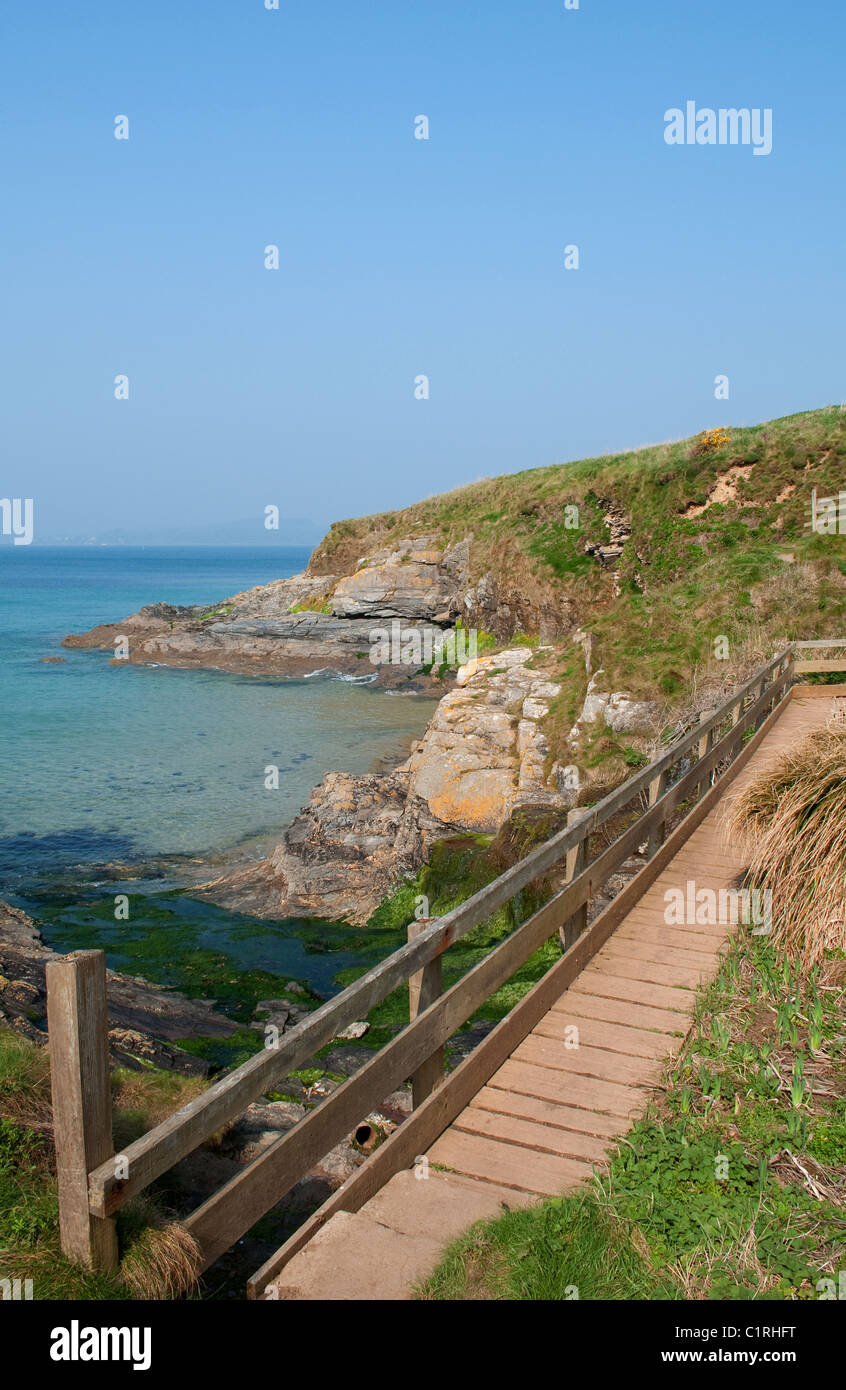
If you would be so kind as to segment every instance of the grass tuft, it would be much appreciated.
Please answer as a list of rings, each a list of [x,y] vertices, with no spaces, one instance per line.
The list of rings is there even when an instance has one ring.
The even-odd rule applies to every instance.
[[[202,1266],[199,1246],[190,1233],[177,1223],[171,1223],[163,1227],[147,1227],[132,1244],[121,1262],[121,1277],[136,1299],[145,1300],[175,1299],[195,1290]]]
[[[829,951],[843,948],[846,937],[846,722],[837,714],[827,730],[816,732],[783,756],[772,770],[759,777],[729,802],[725,818],[728,833],[752,854],[747,881],[751,888],[772,891],[772,941],[805,969],[822,961]]]

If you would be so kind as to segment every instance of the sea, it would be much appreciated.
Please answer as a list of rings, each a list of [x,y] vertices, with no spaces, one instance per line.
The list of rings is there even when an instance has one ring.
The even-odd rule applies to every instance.
[[[62,637],[123,618],[152,602],[215,604],[239,591],[299,572],[309,560],[307,548],[190,547],[174,548],[3,546],[0,551],[0,897],[32,913],[56,950],[103,946],[110,965],[185,987],[184,962],[193,950],[213,950],[234,969],[299,979],[325,995],[337,988],[337,971],[365,963],[379,947],[356,929],[301,922],[257,923],[190,898],[190,884],[235,856],[254,855],[273,844],[329,769],[365,773],[401,752],[424,730],[436,702],[371,690],[367,673],[360,679],[271,679],[204,670],[110,663],[110,653],[62,648]],[[114,922],[113,901],[120,890],[131,896],[130,922]],[[278,767],[278,789],[267,789],[266,768]]]

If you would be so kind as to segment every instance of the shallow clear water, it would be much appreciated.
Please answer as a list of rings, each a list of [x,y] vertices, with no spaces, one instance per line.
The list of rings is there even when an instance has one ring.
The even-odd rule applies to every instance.
[[[65,634],[123,618],[149,602],[213,603],[248,587],[298,572],[309,558],[307,549],[0,548],[0,788],[0,894],[26,905],[66,912],[95,895],[98,866],[114,861],[138,864],[163,855],[201,855],[234,847],[250,837],[277,834],[307,801],[311,790],[327,770],[368,771],[377,759],[423,732],[434,702],[394,696],[349,682],[323,679],[285,681],[236,676],[213,671],[109,665],[109,653],[62,649]],[[279,767],[279,790],[265,789],[265,768]],[[215,913],[214,932],[219,947],[226,937],[225,918]],[[271,969],[272,937],[262,940],[262,968]],[[279,968],[292,969],[290,941]],[[62,664],[44,664],[44,656],[63,656]]]

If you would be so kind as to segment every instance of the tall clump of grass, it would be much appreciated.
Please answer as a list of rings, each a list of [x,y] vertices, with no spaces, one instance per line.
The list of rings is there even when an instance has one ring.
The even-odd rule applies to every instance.
[[[780,759],[774,769],[753,781],[729,803],[724,823],[731,838],[751,854],[747,886],[772,891],[772,940],[805,969],[820,961],[829,949],[843,949],[846,942],[846,720],[838,713],[824,730],[814,733]]]
[[[163,1226],[147,1226],[134,1240],[121,1260],[120,1273],[123,1281],[136,1298],[143,1300],[175,1299],[189,1293],[196,1287],[202,1264],[198,1245],[190,1233],[177,1223],[173,1222]]]
[[[10,1029],[0,1028],[0,1116],[36,1127],[43,1127],[49,1123],[52,1111],[50,1085],[49,1060],[47,1049],[36,1046]]]

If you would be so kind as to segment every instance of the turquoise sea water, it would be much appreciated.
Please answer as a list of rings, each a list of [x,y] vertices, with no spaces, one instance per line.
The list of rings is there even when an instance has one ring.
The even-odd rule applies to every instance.
[[[190,548],[180,549],[1,547],[0,556],[0,703],[3,730],[0,758],[0,895],[26,907],[47,922],[45,937],[58,947],[101,944],[93,918],[91,942],[79,939],[85,908],[95,903],[107,864],[129,864],[140,881],[126,890],[145,894],[158,922],[164,903],[156,883],[144,883],[148,864],[169,855],[167,888],[180,885],[180,858],[225,851],[257,836],[277,837],[327,770],[368,771],[378,758],[422,732],[434,703],[374,692],[367,685],[321,678],[285,681],[196,670],[109,665],[109,653],[64,649],[59,645],[66,633],[121,619],[149,602],[212,603],[251,586],[298,572],[309,558],[305,549]],[[185,940],[213,930],[215,944],[247,968],[281,968],[306,979],[308,970],[293,970],[294,935],[276,927],[244,931],[245,919],[211,909],[199,923],[196,904],[169,896],[167,908],[185,920]],[[268,764],[279,766],[279,790],[266,790],[264,773]],[[115,941],[109,950],[110,964],[126,966]],[[327,962],[317,972],[325,989]],[[43,657],[65,657],[60,664],[44,663]],[[133,932],[144,930],[134,910]]]

